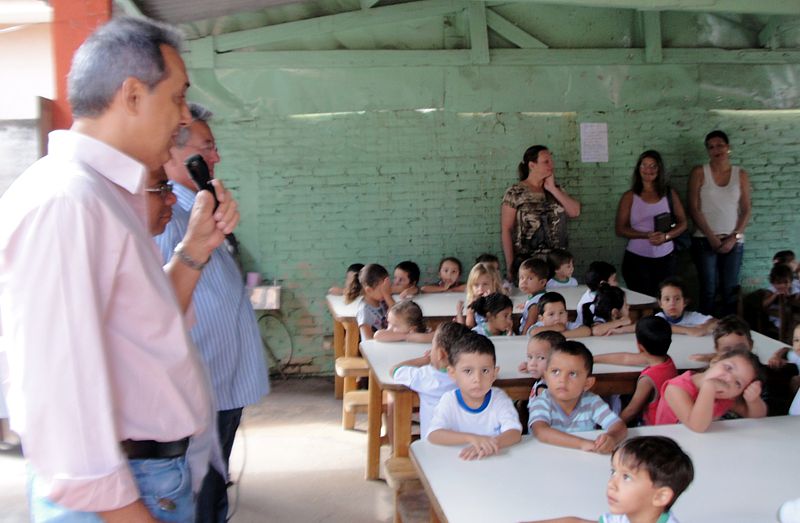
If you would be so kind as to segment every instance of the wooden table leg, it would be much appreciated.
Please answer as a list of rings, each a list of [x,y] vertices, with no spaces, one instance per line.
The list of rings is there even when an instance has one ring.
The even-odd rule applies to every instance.
[[[377,379],[372,371],[370,370],[368,390],[369,394],[367,436],[367,453],[366,480],[375,480],[379,478],[380,453],[381,440],[380,433],[381,429],[382,407],[382,392]]]
[[[344,342],[344,357],[359,357],[359,347],[360,335],[357,323],[353,320],[346,320],[341,323],[345,331]],[[356,389],[356,377],[346,377],[343,381],[343,392],[345,393]]]
[[[413,406],[413,392],[408,389],[403,391],[394,391],[393,436],[392,446],[393,448],[393,457],[408,457],[411,440],[411,421]]]
[[[341,322],[334,318],[333,323],[333,344],[334,360],[344,356],[345,354],[345,329]],[[343,399],[343,378],[335,374],[334,373],[335,387],[334,389],[335,399]]]

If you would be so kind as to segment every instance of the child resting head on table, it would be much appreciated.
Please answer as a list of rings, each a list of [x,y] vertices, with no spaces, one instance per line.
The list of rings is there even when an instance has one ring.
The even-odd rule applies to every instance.
[[[395,304],[389,311],[387,317],[387,328],[378,330],[374,335],[374,339],[383,342],[395,342],[402,341],[428,343],[433,340],[433,333],[429,331],[425,323],[422,311],[418,304],[412,301],[406,300]]]
[[[445,257],[439,262],[438,272],[439,280],[434,284],[426,285],[421,288],[421,292],[428,293],[455,292],[463,292],[466,287],[460,280],[463,271],[461,261],[454,257]]]
[[[347,267],[345,278],[345,282],[343,287],[331,287],[328,292],[330,294],[344,296],[344,303],[349,304],[359,297],[361,292],[361,287],[358,281],[359,272],[365,265],[357,262]]]
[[[597,290],[594,301],[583,305],[583,316],[584,324],[591,328],[592,335],[599,336],[634,332],[635,327],[629,315],[629,310],[624,289],[602,282]]]
[[[590,263],[585,276],[587,290],[580,299],[577,306],[577,315],[576,322],[583,325],[583,304],[593,302],[597,291],[601,283],[605,282],[612,286],[618,286],[617,275],[615,267],[610,263],[602,261],[594,261]]]
[[[793,329],[792,344],[792,348],[786,347],[777,350],[770,359],[768,363],[771,368],[780,368],[790,364],[795,365],[800,371],[800,323]],[[790,381],[790,390],[793,395],[800,389],[800,376],[793,376]]]
[[[687,290],[685,285],[681,279],[676,277],[670,277],[661,282],[659,289],[658,305],[663,310],[655,315],[670,322],[673,333],[694,336],[704,336],[712,333],[718,322],[715,318],[693,311],[687,311],[686,306],[688,305]]]
[[[466,445],[459,454],[462,459],[469,460],[479,459],[496,454],[502,449],[520,442],[522,427],[512,401],[503,390],[492,386],[498,374],[494,347],[489,338],[470,331],[453,344],[449,357],[448,374],[457,384],[458,389],[444,394],[435,409],[428,436],[430,443],[445,445]]]
[[[425,438],[428,434],[430,422],[434,410],[443,394],[456,388],[456,384],[447,372],[448,358],[454,343],[470,331],[464,325],[454,322],[446,322],[439,325],[434,334],[431,349],[421,357],[402,362],[393,367],[391,374],[396,383],[404,385],[419,394],[420,403],[419,412],[421,437]]]
[[[561,333],[553,331],[543,331],[531,337],[527,345],[526,352],[526,361],[521,362],[518,369],[521,372],[527,372],[536,380],[531,390],[529,398],[532,399],[539,395],[540,391],[547,388],[544,377],[547,366],[547,362],[554,347],[567,340]]]
[[[500,273],[489,264],[477,263],[470,271],[467,281],[465,301],[458,301],[456,308],[456,320],[460,323],[464,323],[471,328],[481,324],[485,321],[485,317],[480,314],[476,314],[472,305],[478,298],[486,296],[493,293],[500,293],[505,294],[501,281]],[[467,306],[467,310],[465,318],[463,309],[465,302]]]
[[[688,371],[668,381],[664,384],[656,411],[655,425],[682,423],[695,432],[705,432],[713,420],[722,416],[730,410],[742,417],[758,418],[767,416],[767,407],[761,396],[763,378],[759,358],[748,349],[740,348],[724,352],[712,360],[708,369],[702,372]]]
[[[368,340],[372,339],[376,331],[386,328],[388,308],[395,306],[391,291],[391,285],[388,272],[384,267],[378,264],[368,264],[361,269],[357,280],[359,291],[363,298],[359,305],[356,318],[362,340]]]
[[[518,330],[519,334],[525,334],[537,320],[539,315],[539,311],[538,302],[545,293],[546,286],[550,268],[546,262],[537,258],[529,258],[521,263],[518,272],[518,284],[520,291],[528,295],[521,309],[522,313]]]
[[[474,310],[476,316],[483,316],[486,320],[474,327],[472,331],[485,336],[496,336],[513,335],[513,321],[512,317],[513,309],[513,304],[510,298],[504,294],[495,292],[486,296],[480,297],[471,304],[470,308]]]
[[[407,260],[399,263],[395,266],[393,275],[392,290],[393,294],[398,294],[401,299],[408,298],[417,294],[420,292],[419,285],[420,271],[419,266],[413,261]]]
[[[560,332],[567,338],[573,338],[590,336],[592,332],[590,328],[577,322],[569,322],[565,298],[559,293],[552,291],[545,293],[538,302],[539,312],[538,320],[528,331],[528,335],[532,336],[540,332],[549,330],[553,331]]]
[[[691,459],[673,439],[662,436],[639,436],[625,441],[615,448],[611,458],[611,475],[607,485],[607,496],[610,512],[600,516],[599,523],[679,523],[670,510],[680,496],[692,482],[694,475],[694,468]],[[532,523],[593,523],[597,521],[571,517],[534,522]]]
[[[594,356],[594,363],[637,366],[645,365],[638,379],[634,393],[626,407],[620,412],[620,418],[629,426],[641,417],[645,425],[652,425],[655,421],[655,415],[662,386],[668,380],[678,375],[674,362],[667,354],[672,341],[672,331],[668,322],[659,316],[650,316],[641,319],[636,323],[635,334],[638,353],[623,352],[602,354]]]
[[[529,403],[529,425],[536,438],[545,443],[597,453],[609,453],[627,435],[627,427],[600,397],[589,391],[596,379],[592,376],[593,356],[584,344],[573,340],[567,340],[554,348],[550,355],[545,376],[547,389]],[[595,430],[597,425],[607,431],[593,440],[583,438],[570,433]]]
[[[718,321],[713,331],[712,336],[714,344],[714,353],[703,353],[690,355],[689,359],[693,361],[706,362],[710,361],[723,352],[734,349],[740,349],[752,351],[754,343],[749,326],[745,321],[735,315],[728,315]]]

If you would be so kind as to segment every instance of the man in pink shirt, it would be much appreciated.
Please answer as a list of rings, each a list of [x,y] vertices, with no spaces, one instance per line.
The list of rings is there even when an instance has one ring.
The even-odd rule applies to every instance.
[[[149,173],[164,164],[179,128],[191,120],[184,96],[189,82],[179,51],[181,37],[173,29],[142,19],[118,18],[97,30],[76,52],[68,80],[69,98],[75,119],[72,129],[50,134],[48,155],[26,170],[0,200],[0,331],[9,369],[8,399],[12,428],[19,433],[30,469],[32,521],[194,521],[191,487],[198,487],[213,448],[213,408],[203,368],[190,339],[184,315],[205,261],[240,220],[235,202],[217,181],[218,209],[208,191],[198,195],[186,235],[165,267],[148,230],[147,199],[154,188]]]

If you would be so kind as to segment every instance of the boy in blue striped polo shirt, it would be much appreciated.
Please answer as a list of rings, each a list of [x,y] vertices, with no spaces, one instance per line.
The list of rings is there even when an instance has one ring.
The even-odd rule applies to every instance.
[[[592,452],[608,454],[627,436],[627,427],[599,396],[589,391],[596,379],[591,376],[593,364],[593,356],[583,343],[572,340],[568,340],[556,346],[549,357],[545,378],[548,388],[529,403],[529,424],[532,432],[541,442]],[[594,430],[598,424],[605,432],[593,439],[586,439],[571,433]]]

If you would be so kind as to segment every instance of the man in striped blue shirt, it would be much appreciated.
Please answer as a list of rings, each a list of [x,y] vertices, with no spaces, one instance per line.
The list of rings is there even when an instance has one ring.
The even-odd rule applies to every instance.
[[[227,241],[214,251],[208,260],[188,260],[184,262],[202,273],[193,295],[193,303],[196,321],[191,330],[191,335],[207,367],[215,398],[219,436],[226,468],[244,406],[258,402],[269,390],[268,377],[259,330],[238,263],[227,247]],[[197,188],[189,176],[183,161],[191,155],[202,154],[213,179],[214,165],[220,161],[213,135],[207,122],[213,114],[200,105],[189,103],[193,123],[181,129],[171,150],[171,159],[164,167],[178,202],[173,206],[173,216],[163,233],[155,238],[164,258],[169,260],[174,252],[180,252],[180,243],[186,231]],[[227,478],[210,466],[197,499],[196,522],[225,522],[228,510]]]

